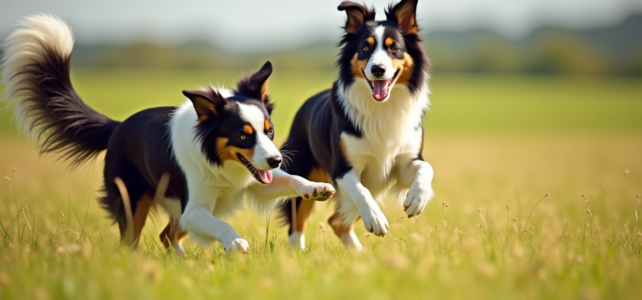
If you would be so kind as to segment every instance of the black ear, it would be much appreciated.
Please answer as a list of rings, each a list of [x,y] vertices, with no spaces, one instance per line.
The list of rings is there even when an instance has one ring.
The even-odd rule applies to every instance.
[[[347,17],[346,24],[344,28],[347,33],[351,34],[355,34],[360,31],[363,25],[367,22],[375,19],[375,9],[369,9],[363,5],[354,2],[348,1],[343,1],[338,7],[338,11],[346,11]]]
[[[387,20],[397,23],[403,32],[407,35],[413,34],[417,34],[419,29],[418,28],[416,18],[416,12],[417,4],[418,0],[403,0],[393,6],[391,4],[386,12]]]
[[[261,69],[254,73],[241,79],[237,84],[237,89],[235,90],[235,94],[239,94],[262,100],[262,101],[267,103],[269,100],[269,96],[267,90],[268,80],[273,70],[271,62],[267,61],[261,68]]]
[[[185,96],[191,100],[196,111],[199,121],[201,122],[205,121],[214,117],[218,114],[218,109],[222,108],[228,101],[215,90],[211,88],[203,90],[192,90],[194,91],[183,90],[182,92]]]

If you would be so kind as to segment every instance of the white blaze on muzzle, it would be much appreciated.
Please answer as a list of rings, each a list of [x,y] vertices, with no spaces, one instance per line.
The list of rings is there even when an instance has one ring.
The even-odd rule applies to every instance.
[[[396,70],[394,68],[393,61],[384,45],[384,33],[385,27],[379,25],[375,30],[376,47],[367,64],[365,72],[366,78],[371,84],[373,96],[377,101],[383,101],[388,98],[390,89],[394,83]],[[373,67],[382,67],[385,71],[380,76],[376,76],[373,72]]]
[[[256,135],[256,143],[254,147],[254,155],[251,159],[251,163],[255,166],[262,182],[266,184],[272,182],[272,173],[270,170],[275,169],[268,164],[268,158],[276,158],[281,159],[281,154],[277,148],[267,135],[265,125],[266,118],[263,112],[258,107],[239,103],[241,118],[250,124],[254,128]]]

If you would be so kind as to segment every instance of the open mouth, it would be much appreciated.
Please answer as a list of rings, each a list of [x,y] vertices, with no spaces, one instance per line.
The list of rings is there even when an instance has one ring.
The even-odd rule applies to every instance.
[[[252,173],[256,180],[263,184],[268,184],[272,181],[273,177],[271,171],[260,170],[257,168],[240,154],[241,153],[237,153],[237,156],[247,169]]]
[[[364,76],[370,85],[372,92],[373,98],[377,101],[382,101],[388,98],[390,90],[394,83],[401,69],[397,69],[397,70],[391,79],[387,80],[368,80],[364,70]]]

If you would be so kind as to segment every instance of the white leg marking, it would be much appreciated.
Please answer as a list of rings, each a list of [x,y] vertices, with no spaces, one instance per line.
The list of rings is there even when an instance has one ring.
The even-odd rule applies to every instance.
[[[273,175],[273,179],[271,183],[266,185],[262,185],[258,184],[250,186],[249,188],[255,191],[264,199],[285,198],[297,197],[299,196],[309,200],[324,201],[330,198],[335,194],[335,190],[332,185],[325,183],[312,182],[299,176],[291,175],[278,168],[272,171]]]
[[[213,216],[207,207],[200,206],[202,207],[196,207],[184,213],[181,219],[181,227],[190,233],[194,233],[201,237],[218,240],[224,245],[225,249],[228,254],[233,251],[238,251],[245,253],[249,251],[249,243],[245,240],[241,238],[231,225]]]
[[[289,245],[294,248],[299,246],[300,250],[305,250],[305,234],[301,232],[293,232],[289,237]]]
[[[405,212],[407,213],[408,217],[413,217],[423,212],[427,204],[432,198],[434,195],[431,185],[433,177],[433,170],[430,164],[424,161],[417,160],[410,163],[408,167],[402,171],[401,181],[407,181],[407,179],[414,175],[414,180],[411,185],[409,190],[408,195],[403,204]]]
[[[356,205],[363,220],[366,230],[378,236],[383,236],[386,234],[389,227],[388,221],[373,198],[368,189],[363,186],[353,171],[350,171],[341,178],[336,180],[342,193],[346,194]]]
[[[351,232],[346,233],[341,236],[341,240],[343,244],[347,249],[351,250],[355,250],[360,252],[363,251],[363,247],[359,241],[355,233],[351,231]]]
[[[184,249],[180,243],[175,243],[173,247],[174,247],[174,251],[177,257],[184,257],[186,254]]]

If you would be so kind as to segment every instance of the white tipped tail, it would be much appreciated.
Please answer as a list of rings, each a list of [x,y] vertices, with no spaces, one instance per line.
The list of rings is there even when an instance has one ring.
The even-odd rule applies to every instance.
[[[28,78],[31,74],[22,71],[35,63],[42,63],[52,51],[58,57],[68,59],[71,55],[74,41],[72,32],[65,22],[57,17],[47,14],[38,14],[26,17],[18,23],[21,28],[14,31],[6,40],[3,46],[5,54],[0,65],[2,69],[2,83],[5,87],[4,98],[10,105],[15,103],[15,117],[18,124],[25,133],[31,135],[34,124],[29,115],[28,103],[20,101],[29,96],[29,91],[34,82]]]
[[[4,46],[4,56],[0,64],[2,71],[2,83],[5,87],[4,100],[15,107],[14,116],[18,124],[26,134],[37,138],[42,153],[52,152],[59,154],[61,158],[72,161],[72,167],[93,157],[106,148],[109,138],[119,123],[110,119],[87,106],[73,89],[70,78],[70,62],[73,45],[73,37],[71,31],[64,21],[51,15],[39,14],[24,18],[19,24],[20,28],[15,30],[6,40]]]

